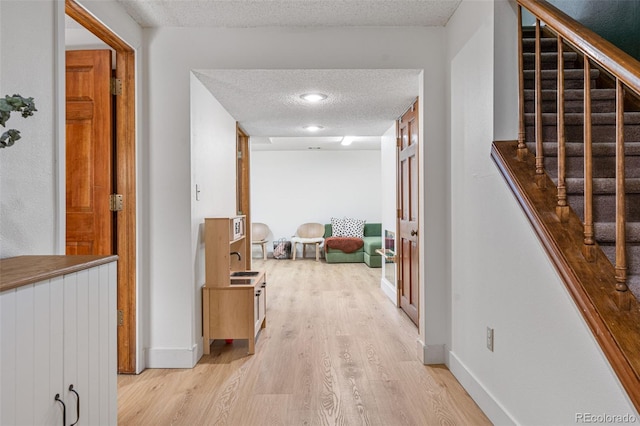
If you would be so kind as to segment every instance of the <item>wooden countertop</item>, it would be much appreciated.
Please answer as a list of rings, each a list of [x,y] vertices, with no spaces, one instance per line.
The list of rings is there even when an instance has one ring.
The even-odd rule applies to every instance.
[[[118,255],[103,256],[83,255],[76,255],[72,256],[64,255],[31,255],[29,256],[21,256],[3,259],[0,259],[0,291],[4,291],[41,281],[87,269],[118,260]]]
[[[258,284],[265,281],[266,271],[264,270],[253,270],[259,274],[252,276],[243,276],[229,277],[229,282],[222,283],[221,285],[213,285],[205,283],[203,288],[208,289],[238,289],[238,290],[250,288],[254,288]],[[244,283],[240,284],[239,282],[244,281],[251,281],[251,283]],[[236,284],[231,284],[232,281],[236,281]]]

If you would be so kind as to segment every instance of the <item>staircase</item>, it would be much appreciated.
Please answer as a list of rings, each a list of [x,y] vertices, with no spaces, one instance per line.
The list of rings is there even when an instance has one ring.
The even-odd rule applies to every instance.
[[[493,141],[491,155],[528,219],[561,279],[635,407],[640,411],[640,63],[630,56],[568,16],[545,0],[516,0],[518,7],[518,31],[521,36],[519,66],[519,132],[517,141]],[[536,27],[522,27],[525,10],[535,17]]]
[[[591,65],[590,77],[591,91],[593,174],[593,225],[595,241],[606,257],[615,265],[616,210],[615,206],[616,146],[616,98],[615,81],[606,73]],[[565,101],[566,179],[567,201],[572,210],[584,221],[584,66],[584,59],[565,43],[563,50],[565,85]],[[624,112],[626,217],[627,286],[640,300],[640,111],[637,101],[627,94]],[[541,39],[542,127],[544,170],[557,186],[558,182],[557,76],[558,56],[557,38],[549,30],[543,30]],[[524,27],[523,32],[524,95],[525,105],[525,141],[530,152],[536,153],[535,115],[535,27]]]

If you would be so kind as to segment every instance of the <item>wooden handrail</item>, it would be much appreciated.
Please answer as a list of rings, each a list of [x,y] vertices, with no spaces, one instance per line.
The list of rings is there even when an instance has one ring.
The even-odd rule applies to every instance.
[[[539,19],[544,22],[568,42],[618,79],[634,92],[640,96],[640,62],[619,48],[584,26],[545,0],[517,0],[517,2]],[[579,36],[576,31],[576,27],[580,27]]]

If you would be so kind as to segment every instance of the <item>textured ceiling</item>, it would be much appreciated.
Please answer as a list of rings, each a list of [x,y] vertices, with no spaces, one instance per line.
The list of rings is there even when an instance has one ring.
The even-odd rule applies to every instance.
[[[295,147],[303,149],[316,146],[340,148],[340,139],[345,136],[360,136],[349,149],[369,149],[379,146],[379,137],[389,129],[395,120],[408,108],[418,95],[420,70],[395,69],[317,70],[193,70],[196,76],[251,137],[256,146],[260,144],[265,149],[289,149]],[[310,92],[320,92],[328,96],[326,100],[316,103],[309,103],[301,99],[300,95]],[[311,134],[302,128],[307,125],[320,125],[324,129]]]
[[[380,137],[417,97],[419,70],[196,70],[195,74],[251,137],[253,147],[257,149],[378,149]],[[444,26],[458,6],[461,0],[117,0],[142,27],[326,27],[349,26],[379,27],[402,26]],[[320,104],[306,104],[298,95],[317,90],[330,96]],[[318,124],[325,128],[312,136],[301,128],[307,124]],[[338,142],[346,135],[359,137],[351,146],[345,147]]]
[[[461,0],[264,0],[118,0],[132,17],[143,27],[246,27],[285,26],[441,26],[445,25]]]

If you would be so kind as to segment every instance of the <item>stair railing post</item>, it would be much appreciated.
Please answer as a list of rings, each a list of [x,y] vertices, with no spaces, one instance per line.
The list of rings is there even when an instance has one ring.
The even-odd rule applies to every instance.
[[[540,20],[536,18],[535,37],[536,37],[535,44],[535,126],[536,148],[536,154],[535,158],[536,172],[535,177],[537,186],[544,189],[545,183],[543,145],[542,101],[542,71],[541,48],[541,35]]]
[[[590,262],[595,261],[596,255],[596,249],[594,236],[593,213],[593,173],[592,136],[591,97],[591,70],[589,58],[585,55],[584,58],[584,237],[583,254],[586,260]]]
[[[557,68],[557,135],[558,147],[557,151],[558,183],[557,187],[558,193],[558,202],[556,208],[556,213],[561,222],[565,222],[568,220],[569,208],[567,201],[567,192],[565,179],[566,175],[566,151],[565,128],[565,104],[564,106],[565,96],[564,67],[563,46],[563,40],[558,34],[557,43],[557,53],[558,57]]]
[[[525,107],[524,90],[525,92],[524,83],[524,61],[523,57],[524,51],[523,45],[522,10],[522,6],[518,5],[518,56],[519,78],[519,97],[518,101],[519,113],[519,126],[517,151],[518,159],[522,161],[527,153],[527,148],[525,142]]]
[[[616,78],[616,263],[615,268],[616,290],[622,292],[628,290],[627,281],[626,240],[625,183],[625,158],[624,135],[624,89],[620,80]]]

